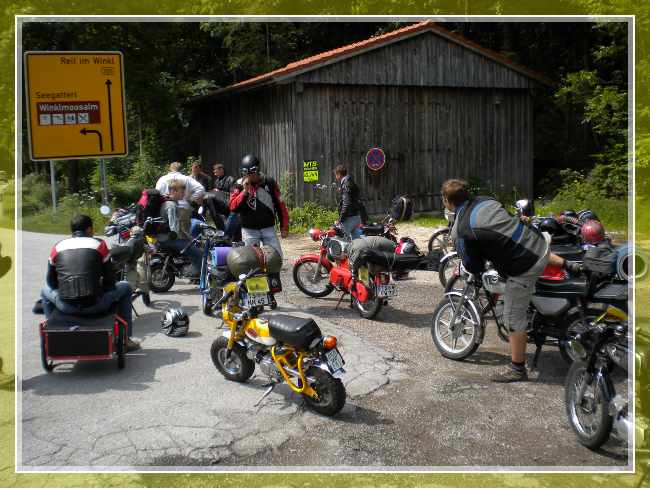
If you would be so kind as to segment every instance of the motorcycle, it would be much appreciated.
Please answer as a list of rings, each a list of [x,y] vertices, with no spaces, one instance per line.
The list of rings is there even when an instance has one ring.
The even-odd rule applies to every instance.
[[[630,415],[627,398],[617,393],[613,376],[617,369],[625,372],[626,382],[630,383],[627,371],[631,339],[628,335],[628,318],[625,312],[610,306],[606,312],[610,319],[597,324],[571,340],[571,348],[578,359],[573,364],[568,373],[565,384],[565,405],[569,422],[580,442],[589,449],[597,449],[608,440],[612,431],[622,440],[630,441],[635,419]],[[640,367],[642,359],[637,355],[637,362]]]
[[[323,336],[314,320],[286,315],[275,315],[266,319],[258,318],[269,300],[270,290],[268,277],[255,269],[239,276],[239,281],[225,285],[223,296],[216,302],[215,307],[222,307],[221,317],[226,327],[222,335],[211,344],[211,357],[214,365],[227,380],[245,383],[253,374],[256,364],[269,380],[267,389],[257,402],[255,407],[281,383],[286,383],[293,392],[302,395],[308,407],[321,415],[332,416],[341,410],[346,400],[346,392],[340,378],[345,372],[343,359],[337,348],[336,336]]]
[[[446,227],[439,229],[432,234],[428,241],[428,250],[430,254],[433,250],[438,250],[445,254],[453,250],[453,244],[449,236],[454,222],[455,213],[450,211],[445,208],[444,211],[444,216],[448,223]]]
[[[537,346],[531,367],[536,368],[543,344],[558,346],[564,360],[569,364],[575,361],[569,346],[570,340],[593,325],[609,318],[606,312],[612,304],[624,310],[627,306],[627,283],[620,283],[610,278],[603,278],[588,269],[578,276],[571,276],[563,269],[548,264],[537,282],[536,289],[529,306],[528,342]],[[508,342],[508,331],[503,322],[503,295],[505,291],[505,280],[493,269],[489,269],[479,276],[475,276],[464,269],[461,264],[461,274],[453,280],[462,278],[465,284],[462,290],[454,289],[454,280],[448,284],[446,293],[434,311],[431,332],[436,347],[444,357],[459,360],[469,357],[483,342],[487,320],[495,320],[499,337],[504,341]]]

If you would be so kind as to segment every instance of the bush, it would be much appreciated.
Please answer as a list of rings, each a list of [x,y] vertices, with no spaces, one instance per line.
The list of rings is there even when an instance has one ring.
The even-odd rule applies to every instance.
[[[6,228],[13,228],[15,209],[15,181],[13,178],[5,181],[3,177],[0,181],[0,226]]]
[[[49,177],[45,174],[37,173],[31,173],[24,176],[22,180],[22,210],[24,214],[32,214],[43,210],[51,205],[51,189]]]
[[[289,211],[290,233],[302,233],[313,227],[324,228],[328,227],[338,220],[338,213],[313,202],[305,202],[304,207],[295,207]]]

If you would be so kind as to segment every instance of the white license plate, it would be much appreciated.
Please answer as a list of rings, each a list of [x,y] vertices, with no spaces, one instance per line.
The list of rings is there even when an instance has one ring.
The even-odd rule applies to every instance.
[[[382,285],[377,285],[377,296],[382,297],[393,297],[397,295],[396,290],[395,284],[380,284]]]
[[[329,367],[332,373],[335,373],[343,368],[343,360],[340,354],[337,349],[332,349],[327,351],[325,355]]]
[[[260,294],[250,293],[246,295],[244,302],[245,307],[249,308],[251,307],[269,305],[270,303],[269,295],[266,293]]]

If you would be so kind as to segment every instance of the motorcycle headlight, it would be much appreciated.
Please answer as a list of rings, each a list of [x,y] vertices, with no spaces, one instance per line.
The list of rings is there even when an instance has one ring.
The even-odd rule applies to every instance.
[[[581,359],[583,360],[587,358],[587,352],[583,345],[580,341],[576,340],[570,340],[569,345],[570,349],[575,358]]]

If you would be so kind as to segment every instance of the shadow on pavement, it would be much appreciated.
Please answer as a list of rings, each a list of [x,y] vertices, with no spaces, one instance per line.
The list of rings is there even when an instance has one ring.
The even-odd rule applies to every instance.
[[[383,417],[380,412],[364,407],[353,405],[346,405],[343,409],[334,419],[339,421],[348,423],[368,425],[372,426],[377,425],[392,425],[396,423],[391,419]]]
[[[152,311],[145,313],[140,313],[139,317],[133,316],[133,333],[134,337],[143,337],[161,333],[161,319],[162,311]],[[190,316],[194,313],[198,311],[198,307],[194,306],[182,306],[183,310]],[[177,307],[179,306],[178,302],[164,302],[173,307]],[[191,322],[190,320],[190,331],[192,331]]]
[[[98,393],[112,390],[139,391],[149,389],[148,385],[156,382],[155,375],[157,369],[164,366],[185,362],[190,358],[190,353],[169,348],[161,349],[153,349],[146,348],[127,354],[125,370],[118,370],[116,360],[98,361],[81,361],[74,363],[62,363],[56,367],[52,373],[43,373],[37,376],[24,380],[22,386],[22,391],[31,391],[37,395],[87,394]]]

